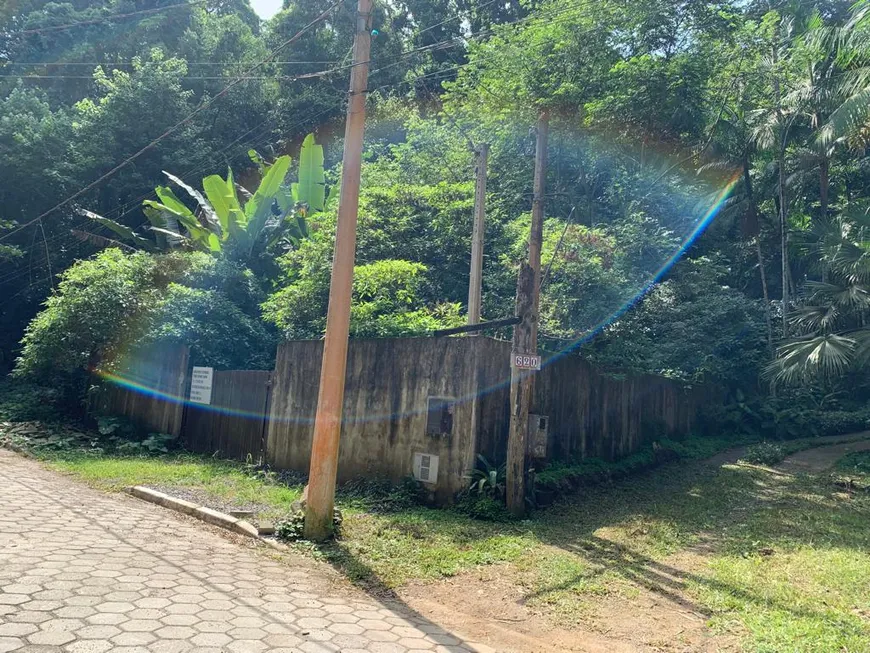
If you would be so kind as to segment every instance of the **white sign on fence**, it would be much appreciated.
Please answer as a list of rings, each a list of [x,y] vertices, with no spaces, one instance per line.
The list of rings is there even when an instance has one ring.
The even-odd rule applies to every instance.
[[[511,356],[513,366],[518,369],[535,370],[541,370],[541,359],[540,355],[532,354],[512,353]]]
[[[213,380],[213,367],[200,367],[194,366],[192,372],[190,394],[190,401],[195,403],[206,404],[210,404],[211,400]]]

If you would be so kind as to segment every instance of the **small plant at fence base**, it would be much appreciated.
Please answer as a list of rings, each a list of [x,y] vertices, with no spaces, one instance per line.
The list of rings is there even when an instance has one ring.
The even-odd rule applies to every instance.
[[[478,455],[478,466],[472,473],[472,481],[470,487],[459,495],[455,506],[456,510],[475,519],[487,521],[507,521],[513,518],[504,504],[506,471],[505,465],[497,466],[493,464],[482,455]]]

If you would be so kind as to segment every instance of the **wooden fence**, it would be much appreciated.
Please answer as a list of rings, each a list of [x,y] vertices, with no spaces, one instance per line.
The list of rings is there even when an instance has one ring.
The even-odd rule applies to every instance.
[[[267,371],[214,371],[211,405],[188,404],[185,409],[184,440],[188,449],[195,452],[211,454],[217,453],[220,457],[244,460],[249,458],[255,461],[261,458],[264,451],[264,440],[269,404],[272,372]]]
[[[268,413],[272,371],[214,371],[213,378],[211,405],[189,403],[190,357],[188,347],[162,347],[149,350],[125,361],[110,383],[105,383],[98,405],[101,412],[126,416],[144,429],[179,436],[189,450],[200,453],[215,454],[222,458],[259,460],[264,456],[264,440]]]
[[[440,462],[438,481],[432,489],[440,500],[447,500],[465,485],[464,475],[473,463],[475,442],[474,416],[477,378],[481,349],[473,338],[441,339],[393,339],[351,340],[348,352],[342,429],[338,471],[339,481],[365,477],[385,477],[396,481],[411,474],[416,453],[437,456]],[[278,350],[267,447],[267,461],[277,468],[308,471],[321,368],[323,341],[295,341],[282,343]],[[449,427],[434,429],[430,423],[430,407],[445,405],[447,400]]]
[[[722,398],[714,387],[693,388],[661,377],[646,375],[608,375],[597,370],[577,355],[567,354],[545,362],[541,371],[536,374],[531,412],[548,417],[547,458],[554,459],[596,457],[613,460],[632,454],[650,440],[665,435],[678,438],[694,431],[700,409],[709,402],[721,402]],[[510,343],[480,339],[485,367],[480,368],[481,423],[478,432],[478,451],[492,461],[505,461],[509,418],[509,387],[504,381],[509,375]]]
[[[410,474],[421,455],[440,466],[430,490],[442,501],[466,486],[478,452],[497,463],[505,459],[509,416],[510,343],[479,337],[467,338],[354,340],[349,349],[339,471],[340,480],[377,475],[397,480]],[[189,394],[189,355],[186,347],[154,352],[145,360],[131,361],[121,375],[125,382],[108,387],[103,398],[103,410],[128,416],[152,430],[180,435],[192,451],[238,459],[264,459],[278,469],[308,470],[323,343],[319,341],[296,341],[281,344],[275,371],[214,371],[210,407],[184,401]],[[604,374],[573,354],[549,361],[536,376],[532,413],[547,416],[546,457],[552,459],[599,457],[612,460],[631,454],[653,438],[682,436],[694,431],[702,406],[722,400],[714,388],[689,388],[660,377]]]
[[[162,347],[151,350],[147,356],[130,357],[119,366],[114,382],[104,384],[103,391],[98,403],[101,412],[127,417],[150,431],[181,436],[184,413],[184,399],[187,393],[189,357],[189,347]]]

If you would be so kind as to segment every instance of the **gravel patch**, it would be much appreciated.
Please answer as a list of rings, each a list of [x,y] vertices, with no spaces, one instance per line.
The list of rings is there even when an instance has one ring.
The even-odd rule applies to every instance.
[[[151,485],[150,488],[177,498],[187,500],[212,509],[229,514],[236,511],[249,511],[255,514],[246,520],[256,525],[260,520],[260,513],[264,515],[263,521],[272,521],[266,515],[275,514],[275,508],[266,504],[261,504],[254,502],[244,502],[224,500],[197,488],[190,487],[163,485]]]

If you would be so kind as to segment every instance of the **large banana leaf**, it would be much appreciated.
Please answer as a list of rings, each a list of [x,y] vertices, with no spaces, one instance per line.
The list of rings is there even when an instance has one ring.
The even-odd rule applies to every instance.
[[[272,204],[278,195],[291,163],[291,157],[286,155],[280,157],[275,161],[261,181],[253,196],[245,205],[244,210],[248,219],[247,232],[252,242],[256,240],[271,212]]]
[[[159,235],[167,240],[172,239],[178,242],[189,242],[191,239],[181,235],[177,232],[170,229],[161,228],[161,227],[152,226],[150,229],[153,232]]]
[[[153,206],[143,206],[143,212],[146,216],[151,226],[151,231],[156,234],[157,242],[158,246],[162,248],[171,247],[181,243],[183,238],[180,234],[178,222],[174,216],[170,216],[169,212],[157,209]]]
[[[156,186],[155,191],[163,206],[175,214],[187,216],[195,220],[196,216],[174,193],[171,188],[164,186]]]
[[[167,221],[165,212],[155,207],[156,206],[143,205],[143,211],[152,227],[167,229]]]
[[[244,230],[246,227],[247,219],[239,203],[231,171],[228,171],[228,177],[225,181],[220,175],[212,175],[203,179],[203,187],[207,197],[217,216],[220,225],[222,238],[226,239],[232,231],[239,229]],[[235,227],[231,226],[235,223]]]
[[[219,237],[207,228],[202,226],[194,214],[189,209],[185,211],[179,212],[167,205],[151,200],[144,200],[143,205],[159,211],[163,211],[167,213],[169,217],[175,217],[188,232],[192,240],[208,251],[215,252],[221,251],[221,246]]]
[[[82,215],[89,218],[105,227],[144,250],[151,252],[156,250],[154,243],[150,240],[143,237],[137,234],[129,227],[110,219],[104,217],[85,209],[78,209],[78,212]]]
[[[296,200],[295,195],[295,191],[291,192],[292,191],[283,185],[276,196],[276,200],[283,215],[287,215],[294,211]],[[295,184],[290,185],[295,187]]]
[[[292,185],[293,193],[296,201],[307,204],[311,212],[319,212],[323,210],[325,201],[325,193],[324,156],[322,146],[315,143],[314,134],[308,134],[305,138],[301,147],[299,163],[298,182]]]
[[[165,171],[162,172],[172,181],[188,192],[197,202],[205,217],[208,223],[212,225],[216,228],[220,227],[218,219],[214,209],[202,194],[179,178]]]

